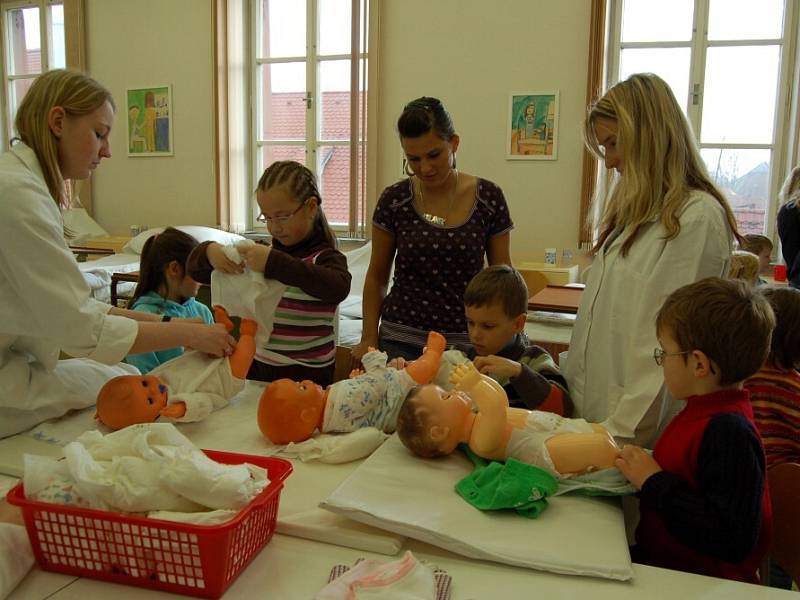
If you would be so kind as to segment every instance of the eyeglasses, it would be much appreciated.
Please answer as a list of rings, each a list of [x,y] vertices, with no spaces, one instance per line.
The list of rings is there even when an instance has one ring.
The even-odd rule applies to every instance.
[[[262,212],[255,218],[258,222],[266,224],[267,227],[278,225],[285,226],[293,216],[301,210],[306,203],[305,199],[296,209],[287,215],[272,217],[268,217]]]
[[[686,355],[691,353],[691,351],[684,351],[672,353],[668,353],[661,348],[655,348],[653,352],[653,358],[655,362],[658,366],[662,366],[664,361],[665,357],[671,356],[675,356]]]

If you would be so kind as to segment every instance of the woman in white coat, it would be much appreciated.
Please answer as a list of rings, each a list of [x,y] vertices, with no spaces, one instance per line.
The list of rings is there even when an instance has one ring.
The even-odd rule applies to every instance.
[[[76,72],[57,70],[42,75],[34,82],[19,107],[14,124],[20,136],[8,152],[0,154],[0,438],[24,430],[44,420],[94,403],[97,391],[105,380],[123,372],[120,367],[106,367],[120,362],[127,354],[159,350],[184,345],[219,356],[230,353],[236,344],[221,325],[209,325],[186,321],[162,323],[159,315],[124,310],[92,300],[89,289],[64,238],[64,226],[60,211],[64,203],[65,180],[87,178],[104,157],[110,157],[109,136],[113,125],[115,108],[110,92],[93,79]],[[60,350],[77,360],[59,361]]]
[[[667,295],[682,285],[710,276],[726,277],[734,238],[738,236],[735,220],[729,204],[709,178],[689,124],[666,83],[654,74],[637,74],[614,86],[590,108],[584,131],[588,148],[619,174],[607,187],[598,228],[599,235],[572,337],[564,372],[577,415],[591,422],[600,422],[621,442],[633,442],[650,448],[663,427],[680,406],[666,395],[661,368],[654,362],[653,351],[658,345],[654,318]]]

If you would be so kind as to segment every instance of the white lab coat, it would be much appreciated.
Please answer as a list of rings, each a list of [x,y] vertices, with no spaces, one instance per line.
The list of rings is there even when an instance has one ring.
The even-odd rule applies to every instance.
[[[89,289],[63,237],[63,224],[60,212],[48,191],[36,156],[29,147],[20,143],[0,156],[0,438],[24,430],[46,419],[62,415],[68,410],[93,404],[102,381],[119,374],[131,373],[129,369],[103,367],[121,361],[132,346],[138,331],[137,322],[126,318],[108,315],[110,306],[91,299]],[[58,361],[61,348],[70,356],[94,360]]]
[[[724,277],[728,272],[733,238],[723,210],[713,197],[703,192],[693,192],[680,217],[680,232],[676,238],[665,242],[665,231],[660,221],[653,221],[642,229],[626,257],[621,256],[622,244],[628,232],[624,231],[597,254],[591,267],[571,339],[568,356],[563,371],[578,416],[592,422],[600,422],[621,442],[631,442],[651,447],[661,430],[680,407],[663,388],[663,371],[653,360],[653,351],[658,345],[655,324],[656,315],[666,297],[680,286],[711,276]]]

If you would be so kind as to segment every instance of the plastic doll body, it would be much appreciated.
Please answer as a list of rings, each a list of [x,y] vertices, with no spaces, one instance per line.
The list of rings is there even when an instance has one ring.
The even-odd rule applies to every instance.
[[[182,418],[186,413],[186,404],[180,400],[169,405],[168,388],[156,375],[120,376],[109,380],[98,393],[96,418],[111,429],[117,430],[133,424],[153,422],[160,416],[177,419]],[[238,379],[245,379],[255,354],[255,336],[257,325],[254,321],[242,320],[240,327],[240,338],[234,351],[227,359],[233,376]],[[214,307],[215,318],[230,330],[232,324],[226,314],[222,317],[219,307]],[[219,360],[210,357],[208,360]]]
[[[451,377],[456,389],[449,392],[435,385],[428,385],[419,390],[413,400],[414,410],[423,416],[424,424],[421,435],[427,435],[437,449],[431,456],[450,454],[461,443],[467,443],[472,451],[486,459],[504,461],[509,457],[509,447],[512,437],[520,435],[519,430],[524,430],[523,439],[530,429],[529,423],[532,411],[508,407],[508,400],[502,388],[493,380],[479,373],[471,363],[457,366]],[[610,434],[600,425],[593,424],[590,431],[573,432],[545,431],[539,434],[544,440],[543,445],[553,465],[547,465],[547,459],[535,466],[554,467],[558,474],[563,475],[583,473],[612,467],[620,451]],[[401,440],[414,452],[414,444],[405,442],[404,433],[398,425]],[[471,410],[473,402],[477,409],[476,413]]]
[[[259,427],[264,435],[275,444],[299,443],[310,438],[316,430],[323,431],[325,415],[329,399],[340,392],[346,386],[352,387],[352,383],[348,381],[334,383],[325,390],[310,381],[297,382],[287,379],[272,382],[263,393],[259,403],[258,418]],[[407,365],[404,370],[416,384],[429,383],[437,373],[445,346],[445,338],[436,332],[430,332],[428,339],[428,345],[424,354],[418,359]],[[352,380],[366,375],[361,371],[353,371],[350,375]],[[370,387],[370,394],[374,396],[379,391]],[[352,429],[342,429],[336,428],[331,431],[347,431]],[[374,348],[370,352],[377,352]]]

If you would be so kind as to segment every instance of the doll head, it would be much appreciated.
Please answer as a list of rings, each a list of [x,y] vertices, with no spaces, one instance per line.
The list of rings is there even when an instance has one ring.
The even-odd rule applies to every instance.
[[[456,390],[447,391],[435,384],[418,385],[410,391],[405,400],[398,415],[396,430],[401,441],[411,452],[421,457],[430,458],[448,455],[462,442],[470,421],[474,418],[471,399],[464,392]]]
[[[101,389],[98,395],[96,410],[96,418],[111,429],[117,430],[133,424],[154,422],[159,415],[161,410],[167,405],[168,395],[166,386],[162,384],[158,377],[150,375],[141,376],[128,375],[111,378]]]
[[[289,379],[280,379],[269,384],[261,396],[258,411],[258,422],[261,432],[274,444],[287,444],[291,442],[300,442],[310,438],[315,430],[320,427],[325,407],[325,394],[322,387],[310,381],[295,382]]]

